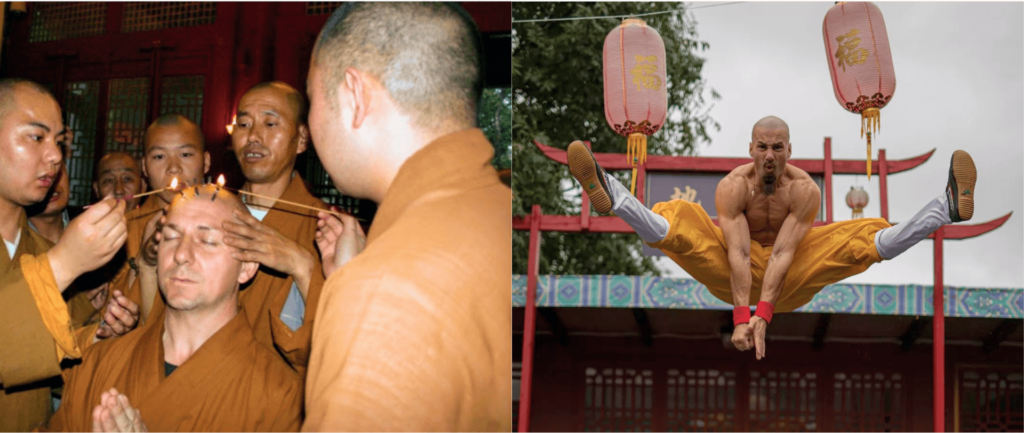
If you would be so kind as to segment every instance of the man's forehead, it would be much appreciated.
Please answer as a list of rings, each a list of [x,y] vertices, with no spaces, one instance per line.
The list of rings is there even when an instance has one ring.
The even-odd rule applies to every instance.
[[[60,133],[64,132],[64,127],[59,104],[49,96],[30,89],[19,89],[15,91],[14,102],[7,115],[14,114],[21,117],[20,122],[39,126],[50,130],[49,133]]]
[[[100,164],[100,172],[119,171],[126,171],[139,172],[139,167],[135,159],[127,155],[119,155],[101,159]]]
[[[202,195],[198,197],[177,200],[168,212],[167,221],[168,225],[172,224],[176,230],[188,229],[198,229],[202,227],[212,230],[220,230],[222,222],[232,219],[232,206],[209,200],[209,193],[206,199]]]

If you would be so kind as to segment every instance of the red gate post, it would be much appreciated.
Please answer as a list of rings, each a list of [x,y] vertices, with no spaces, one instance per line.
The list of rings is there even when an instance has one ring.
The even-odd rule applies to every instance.
[[[935,432],[945,432],[944,416],[945,406],[944,402],[945,392],[944,381],[945,377],[944,358],[944,305],[943,260],[943,249],[944,227],[940,227],[934,234],[934,258],[935,280],[933,288],[933,394],[933,420]]]
[[[519,419],[519,432],[525,432],[529,431],[533,358],[536,318],[536,292],[538,280],[539,264],[539,257],[541,206],[534,204],[532,208],[530,224],[529,256],[527,281],[521,375]]]
[[[824,146],[824,173],[825,201],[826,211],[825,220],[826,224],[832,224],[833,220],[833,200],[832,193],[833,189],[832,184],[833,166],[832,162],[831,141],[831,137],[825,137]]]

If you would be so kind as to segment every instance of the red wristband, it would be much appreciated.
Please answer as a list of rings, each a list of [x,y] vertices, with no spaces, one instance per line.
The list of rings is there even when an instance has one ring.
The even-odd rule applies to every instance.
[[[751,316],[750,313],[750,308],[746,306],[738,306],[734,307],[733,314],[734,326],[738,326],[740,324],[745,324],[749,322]]]
[[[773,314],[774,310],[774,306],[767,302],[763,301],[759,301],[756,308],[755,315],[764,319],[768,323],[770,324]]]

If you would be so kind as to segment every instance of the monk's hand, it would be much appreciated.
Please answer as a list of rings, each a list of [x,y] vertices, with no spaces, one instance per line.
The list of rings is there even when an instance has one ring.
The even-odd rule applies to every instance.
[[[305,300],[312,273],[315,267],[315,259],[312,253],[302,247],[296,242],[283,236],[276,230],[264,224],[255,218],[238,210],[233,210],[234,221],[225,221],[222,225],[228,235],[224,237],[224,244],[237,249],[232,255],[235,259],[245,262],[255,262],[272,269],[292,276],[302,295]]]
[[[756,357],[757,360],[762,360],[765,356],[765,337],[768,323],[764,319],[759,316],[754,316],[750,318],[749,327],[749,331],[752,335],[754,342]]]
[[[125,218],[125,203],[109,197],[92,206],[70,222],[57,244],[46,253],[56,281],[61,291],[65,289],[80,275],[98,268],[110,261],[127,239],[127,226]]]
[[[93,409],[93,432],[147,432],[148,428],[143,422],[139,411],[131,406],[127,396],[119,393],[114,387],[101,395],[101,402]]]
[[[155,213],[146,224],[143,234],[143,246],[140,253],[141,261],[150,266],[156,266],[157,260],[157,254],[159,243],[162,238],[161,230],[166,221],[166,212],[169,206],[165,206],[163,211]]]
[[[365,248],[366,236],[357,219],[347,214],[340,216],[326,212],[318,212],[318,230],[315,237],[317,245],[321,253],[322,267],[325,279],[330,277],[333,272],[347,263]]]
[[[735,326],[731,341],[737,349],[741,351],[745,351],[754,347],[754,344],[751,332],[751,327],[747,324],[743,323]]]
[[[112,336],[121,336],[134,329],[138,322],[139,316],[139,307],[140,306],[123,295],[119,290],[115,290],[112,295],[110,300],[110,304],[104,317],[104,321],[97,330],[97,338],[102,339],[108,338]]]

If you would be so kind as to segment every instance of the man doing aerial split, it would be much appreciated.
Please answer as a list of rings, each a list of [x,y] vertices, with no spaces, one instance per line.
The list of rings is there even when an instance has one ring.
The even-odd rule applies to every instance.
[[[967,152],[958,149],[952,154],[946,192],[934,198],[909,220],[892,227],[885,219],[855,219],[812,228],[821,200],[821,192],[807,172],[786,163],[792,152],[788,125],[779,117],[769,116],[758,121],[753,128],[749,152],[753,162],[737,167],[719,182],[714,194],[719,226],[715,225],[700,205],[683,200],[664,201],[648,209],[602,169],[587,147],[578,141],[569,145],[568,152],[570,171],[588,194],[596,210],[604,215],[613,212],[629,224],[649,246],[660,249],[718,298],[735,306],[733,344],[740,350],[755,348],[757,360],[765,357],[765,334],[774,312],[789,312],[807,303],[825,286],[863,272],[874,263],[894,258],[945,224],[969,220],[973,214],[974,187],[977,176],[973,160]],[[751,317],[749,306],[754,299],[758,300],[755,315]]]

